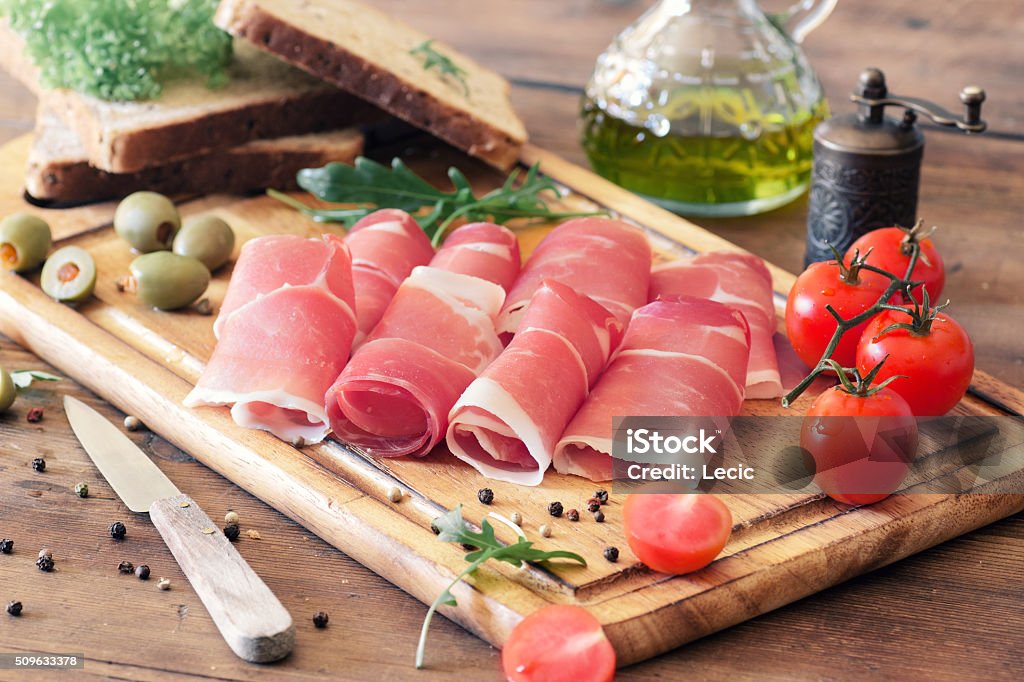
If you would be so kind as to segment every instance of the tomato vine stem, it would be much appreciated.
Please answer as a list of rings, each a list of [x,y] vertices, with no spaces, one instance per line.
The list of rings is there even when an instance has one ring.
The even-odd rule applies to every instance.
[[[891,282],[872,306],[852,318],[845,319],[829,304],[825,308],[836,320],[837,326],[819,362],[803,380],[780,400],[784,408],[790,407],[820,375],[829,372],[834,373],[842,379],[847,370],[831,359],[843,335],[888,307],[888,302],[896,292],[902,291],[911,299],[910,292],[923,282],[910,280],[921,254],[920,244],[913,240],[909,244],[911,250],[907,269],[902,277],[864,262],[859,263],[859,269],[870,271],[888,278]],[[837,265],[842,268],[844,264],[840,254],[836,251],[837,257]]]

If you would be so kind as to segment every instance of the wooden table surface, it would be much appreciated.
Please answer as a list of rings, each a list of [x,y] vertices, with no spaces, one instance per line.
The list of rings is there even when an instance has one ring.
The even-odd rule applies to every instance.
[[[257,530],[261,539],[242,538],[237,547],[298,620],[296,652],[274,667],[245,665],[232,655],[146,517],[129,512],[97,474],[71,435],[58,400],[64,392],[95,400],[67,380],[31,388],[0,421],[0,536],[15,539],[15,553],[0,556],[0,604],[18,598],[26,610],[19,620],[0,613],[0,652],[84,652],[89,660],[81,679],[373,679],[497,679],[499,652],[441,617],[434,622],[428,652],[430,670],[416,674],[411,665],[424,606],[146,430],[133,436],[180,488],[193,496],[214,518],[236,509],[244,530]],[[1024,384],[1024,270],[1021,266],[1024,182],[1024,4],[1013,0],[938,0],[924,4],[903,0],[843,0],[830,20],[807,40],[805,48],[825,87],[834,111],[847,110],[846,96],[863,66],[885,69],[892,91],[932,99],[953,108],[960,86],[975,81],[989,91],[984,113],[991,131],[972,139],[929,128],[919,215],[940,227],[937,241],[947,260],[951,312],[967,326],[976,344],[978,366],[1014,385]],[[707,679],[1020,678],[1024,663],[1024,515],[1018,515],[622,672],[620,679]],[[585,165],[575,132],[578,95],[596,56],[651,0],[437,0],[377,0],[378,4],[494,67],[514,81],[513,98],[535,142]],[[784,267],[796,271],[802,263],[806,202],[801,200],[765,216],[705,221],[700,224]],[[0,73],[0,142],[31,130],[35,100],[7,76]],[[0,336],[0,364],[9,369],[46,368],[41,361]],[[154,575],[172,579],[170,592],[116,572],[123,559],[150,565]],[[40,548],[52,549],[58,571],[45,575],[32,565]],[[119,519],[129,528],[125,542],[113,542],[105,529]],[[332,615],[327,630],[314,630],[310,618],[319,609]],[[44,421],[29,425],[24,417],[31,406],[44,408]],[[91,498],[78,499],[71,490],[79,480],[90,484]],[[46,473],[34,473],[28,463],[39,455],[48,460]],[[0,669],[0,679],[18,679],[17,673]],[[97,401],[112,419],[124,416]]]

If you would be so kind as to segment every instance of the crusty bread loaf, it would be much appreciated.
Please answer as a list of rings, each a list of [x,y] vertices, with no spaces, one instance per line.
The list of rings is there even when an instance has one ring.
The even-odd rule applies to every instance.
[[[353,129],[253,141],[232,149],[217,151],[130,173],[110,173],[90,166],[84,147],[73,132],[50,110],[41,107],[37,115],[35,139],[29,155],[26,190],[34,199],[72,203],[117,198],[144,189],[171,195],[207,194],[216,192],[243,193],[268,187],[291,189],[295,187],[295,174],[302,168],[323,165],[332,161],[351,163],[362,151],[363,135]]]
[[[66,90],[40,91],[35,68],[25,68],[24,41],[4,22],[0,22],[0,64],[46,100],[46,106],[57,113],[78,136],[93,167],[116,174],[129,173],[204,153],[236,147],[250,141],[336,129],[380,118],[380,113],[365,102],[238,41],[227,86],[214,90],[194,81],[173,81],[166,84],[160,97],[154,101],[108,102]]]
[[[424,69],[424,57],[410,53],[430,37],[363,3],[349,0],[221,0],[213,21],[222,28],[332,84],[364,98],[391,113],[496,166],[506,169],[516,161],[520,148],[526,139],[526,130],[509,103],[509,84],[500,76],[437,41],[432,46],[465,72],[465,90],[458,80],[436,68]]]

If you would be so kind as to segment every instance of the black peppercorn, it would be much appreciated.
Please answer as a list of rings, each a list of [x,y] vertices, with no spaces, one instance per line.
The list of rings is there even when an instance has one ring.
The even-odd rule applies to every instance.
[[[431,527],[430,525],[431,530],[435,535],[439,535],[441,531],[440,530],[433,521],[432,523],[431,521]]]
[[[139,565],[135,570],[135,574],[138,579],[143,580],[148,580],[150,576],[150,568],[146,565]]]
[[[32,460],[31,465],[33,469],[38,472],[44,472],[46,468],[46,461],[42,458],[36,458]]]
[[[605,516],[602,511],[598,510],[598,511],[594,513],[594,520],[598,523],[603,523],[605,520]]]
[[[579,511],[575,509],[570,509],[566,514],[567,519],[572,522],[579,522]]]
[[[6,539],[0,539],[0,553],[6,554],[10,554],[13,550],[14,542],[13,540],[4,538]]]
[[[6,610],[9,615],[17,617],[21,615],[23,608],[23,604],[19,601],[12,601],[7,604]]]
[[[32,423],[37,423],[43,419],[43,409],[38,407],[30,408],[26,415],[26,421]]]
[[[121,522],[119,521],[112,524],[109,529],[109,533],[112,538],[116,540],[120,540],[124,539],[126,532],[126,526]]]
[[[556,501],[549,504],[547,508],[549,514],[554,517],[561,517],[563,513],[563,506],[560,502]]]
[[[480,502],[485,505],[489,505],[493,503],[494,497],[494,493],[492,489],[488,488],[483,488],[478,491],[477,497]]]
[[[597,498],[590,498],[587,502],[587,507],[588,511],[592,513],[596,512],[600,509],[601,503]]]
[[[466,551],[471,552],[478,550],[479,548],[474,545],[466,543],[462,543],[461,545]]]
[[[312,619],[313,623],[316,628],[321,629],[326,628],[329,620],[329,615],[325,612],[321,611],[314,614]]]
[[[37,560],[36,565],[39,570],[45,572],[49,572],[53,571],[54,567],[54,561],[51,556],[41,555]]]
[[[610,562],[614,563],[618,561],[619,556],[619,552],[618,548],[613,546],[609,546],[604,549],[603,552],[604,557]]]
[[[230,541],[234,542],[239,538],[240,532],[240,528],[238,524],[228,524],[223,528],[223,532],[226,538]]]
[[[128,561],[121,561],[118,566],[119,573],[124,574],[129,574],[133,573],[135,568],[132,562]]]
[[[607,504],[609,499],[609,495],[607,491],[603,489],[600,489],[594,492],[594,498],[598,499],[602,505]]]

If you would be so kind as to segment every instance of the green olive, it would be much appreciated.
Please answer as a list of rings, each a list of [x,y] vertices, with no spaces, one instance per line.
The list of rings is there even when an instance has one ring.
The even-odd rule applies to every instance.
[[[52,237],[49,225],[39,217],[25,213],[17,213],[6,217],[0,223],[0,260],[5,268],[18,272],[24,272],[35,268],[43,262],[52,244]]]
[[[146,304],[161,310],[172,310],[184,307],[192,303],[204,293],[210,281],[210,271],[198,259],[163,251],[138,256],[130,265],[131,279],[135,291],[140,299]]]
[[[235,241],[234,233],[228,224],[217,216],[205,215],[186,221],[174,239],[172,251],[176,254],[193,257],[199,260],[212,272],[226,263],[231,257]]]
[[[174,238],[181,226],[181,220],[177,210],[171,201],[161,194],[145,191],[140,191],[129,195],[120,202],[115,212],[113,225],[117,234],[139,252],[145,253],[170,249]]]
[[[94,291],[96,280],[96,267],[93,259],[88,252],[77,246],[65,246],[53,253],[46,261],[41,274],[41,286],[44,292],[60,302],[79,302],[89,297]]]
[[[4,412],[12,406],[17,396],[17,389],[9,373],[0,366],[0,413]]]

